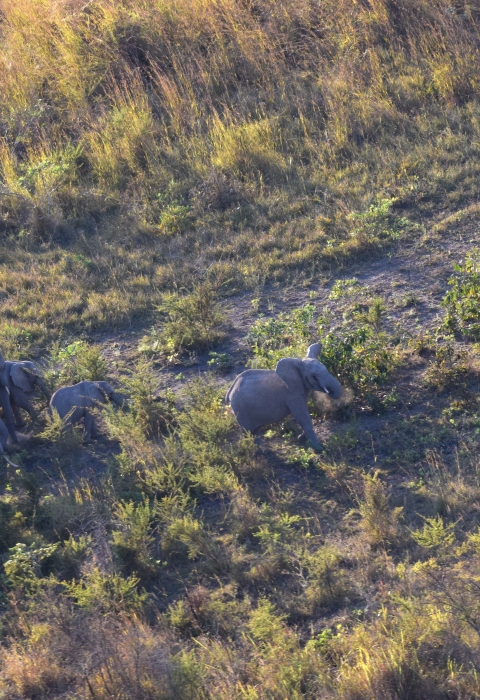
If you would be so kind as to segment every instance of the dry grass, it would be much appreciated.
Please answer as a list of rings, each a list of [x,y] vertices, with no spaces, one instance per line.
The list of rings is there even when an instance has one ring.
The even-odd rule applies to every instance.
[[[353,215],[390,196],[404,212],[416,204],[427,214],[471,203],[478,194],[477,18],[473,7],[413,0],[400,4],[378,0],[366,4],[294,2],[245,4],[230,0],[214,3],[53,3],[10,1],[2,3],[2,30],[0,134],[0,207],[3,235],[0,281],[3,344],[12,349],[40,345],[72,329],[118,324],[154,308],[164,289],[192,287],[192,277],[232,280],[237,288],[284,276],[291,268],[308,275],[360,251],[385,244],[369,228],[360,230]]]

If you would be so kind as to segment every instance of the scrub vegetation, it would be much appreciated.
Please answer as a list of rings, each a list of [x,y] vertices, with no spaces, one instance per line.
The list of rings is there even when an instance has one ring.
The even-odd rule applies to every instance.
[[[126,399],[119,411],[108,408],[98,417],[102,438],[87,443],[79,427],[69,429],[37,399],[38,417],[12,458],[20,467],[0,465],[0,697],[8,700],[77,698],[87,700],[472,700],[480,697],[480,447],[480,254],[477,246],[480,185],[480,9],[475,2],[436,0],[214,0],[115,1],[1,0],[0,7],[0,348],[6,359],[36,359],[51,389],[83,380],[111,382]],[[244,367],[273,368],[281,357],[299,356],[321,339],[321,360],[346,388],[340,401],[314,395],[309,406],[325,450],[318,455],[298,442],[298,426],[288,420],[265,429],[261,447],[240,430],[222,400],[230,381]]]

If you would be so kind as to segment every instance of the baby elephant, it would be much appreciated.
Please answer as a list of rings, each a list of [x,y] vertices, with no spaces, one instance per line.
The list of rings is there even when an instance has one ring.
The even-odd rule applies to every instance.
[[[56,391],[53,395],[50,401],[50,411],[56,410],[62,419],[66,418],[69,423],[74,424],[84,418],[84,427],[87,438],[96,438],[97,432],[93,415],[88,409],[94,408],[100,404],[106,404],[108,400],[119,406],[121,403],[121,399],[107,382],[103,381],[83,381],[74,385],[62,388]]]
[[[308,395],[311,390],[324,392],[334,399],[339,398],[342,392],[341,385],[317,359],[321,349],[321,343],[316,343],[308,348],[307,357],[303,360],[292,358],[281,359],[274,370],[246,370],[238,376],[229,389],[224,401],[230,404],[238,422],[244,429],[254,432],[266,424],[277,422],[291,414],[303,429],[307,439],[315,450],[319,451],[321,447],[313,427],[307,404]]]
[[[8,431],[4,423],[0,419],[0,457],[3,457],[8,464],[18,469],[18,466],[7,458],[5,454],[5,449],[7,445],[8,435]]]
[[[51,395],[35,364],[29,361],[5,361],[1,373],[1,381],[8,389],[10,396],[10,402],[17,427],[21,427],[24,423],[19,412],[20,407],[28,413],[33,421],[36,417],[36,412],[28,399],[34,392],[36,387],[38,386],[48,401]]]

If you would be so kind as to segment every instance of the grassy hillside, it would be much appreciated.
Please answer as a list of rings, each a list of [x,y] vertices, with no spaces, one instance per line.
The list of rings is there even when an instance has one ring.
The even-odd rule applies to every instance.
[[[20,465],[0,470],[1,629],[0,696],[9,700],[55,698],[166,700],[316,700],[470,700],[480,697],[480,494],[480,253],[478,249],[480,174],[480,4],[439,0],[283,0],[153,1],[1,0],[0,11],[0,348],[6,358],[37,359],[52,389],[84,379],[108,379],[129,398],[122,410],[98,417],[103,437],[90,443],[43,412],[12,459]],[[267,429],[259,449],[221,402],[227,386],[244,367],[273,367],[282,356],[299,356],[319,337],[323,341],[322,360],[346,388],[341,402],[313,397],[310,408],[325,449],[319,456],[297,441],[299,429],[291,420]]]

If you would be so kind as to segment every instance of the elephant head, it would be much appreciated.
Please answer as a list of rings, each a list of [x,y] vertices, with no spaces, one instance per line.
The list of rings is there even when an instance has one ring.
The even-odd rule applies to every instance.
[[[113,389],[108,382],[102,381],[98,381],[94,383],[98,388],[102,394],[105,400],[101,403],[107,403],[105,402],[110,401],[116,405],[120,406],[122,402],[121,398]]]
[[[0,365],[0,372],[1,382],[7,387],[10,381],[13,385],[27,394],[31,393],[35,390],[35,386],[39,386],[46,398],[49,399],[51,394],[45,382],[39,373],[38,369],[34,363],[29,361],[11,361],[7,362],[3,361],[3,366]]]
[[[17,363],[11,363],[10,370],[10,377],[14,385],[23,390],[26,394],[34,391],[37,376],[36,368],[34,364],[30,362]]]
[[[294,358],[284,358],[278,362],[275,371],[284,382],[290,392],[295,393],[302,394],[309,390],[324,392],[332,398],[336,399],[340,397],[342,392],[342,387],[336,378],[331,375],[323,364],[317,360],[321,350],[321,343],[312,344],[308,349],[306,359],[301,360]]]

